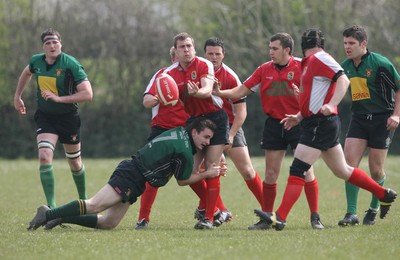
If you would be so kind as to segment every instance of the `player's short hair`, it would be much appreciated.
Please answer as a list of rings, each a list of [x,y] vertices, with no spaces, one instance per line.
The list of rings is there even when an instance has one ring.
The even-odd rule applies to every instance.
[[[46,37],[49,36],[55,36],[57,37],[59,41],[61,41],[61,37],[59,32],[52,28],[49,28],[42,32],[42,33],[40,37],[42,42],[43,43]]]
[[[304,53],[305,50],[317,47],[320,48],[324,49],[324,36],[321,30],[313,28],[305,31],[302,36],[301,45],[303,53]]]
[[[366,31],[362,26],[358,25],[354,25],[350,27],[345,29],[343,32],[343,37],[352,37],[354,38],[361,43],[362,42],[365,40],[366,42],[368,37]]]
[[[291,56],[293,51],[294,45],[294,41],[290,34],[282,32],[280,32],[275,34],[270,38],[270,42],[271,42],[279,40],[280,41],[283,48],[290,48],[289,56],[290,54]]]
[[[207,128],[208,128],[215,133],[217,129],[217,127],[215,123],[211,120],[203,117],[197,117],[199,118],[195,118],[186,128],[189,133],[194,129],[198,132],[200,132]]]
[[[182,32],[180,33],[175,36],[174,37],[173,42],[174,40],[174,47],[177,48],[177,41],[183,41],[188,38],[190,38],[192,42],[193,46],[194,47],[195,47],[195,43],[193,37],[189,34],[185,32]]]
[[[222,52],[225,53],[225,48],[223,40],[219,38],[215,37],[209,37],[211,38],[207,39],[204,45],[204,51],[206,51],[206,47],[209,46],[214,46],[214,47],[218,46],[222,48]]]
[[[175,58],[175,48],[176,47],[172,46],[169,51],[169,54],[172,60],[173,59]]]

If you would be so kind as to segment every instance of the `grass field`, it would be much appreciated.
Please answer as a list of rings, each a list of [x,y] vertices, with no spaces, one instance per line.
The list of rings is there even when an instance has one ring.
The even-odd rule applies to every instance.
[[[233,220],[214,230],[194,230],[193,212],[197,204],[197,199],[189,187],[179,187],[173,179],[166,187],[160,189],[152,212],[149,230],[137,231],[133,228],[138,214],[139,204],[133,204],[124,219],[116,229],[108,231],[90,229],[72,225],[69,229],[57,227],[51,231],[46,231],[41,228],[30,233],[26,229],[28,223],[35,214],[37,206],[45,203],[38,172],[38,164],[36,160],[0,160],[1,187],[0,192],[0,259],[185,259],[377,259],[394,259],[400,257],[400,201],[396,202],[385,220],[378,220],[376,225],[339,228],[336,223],[345,215],[345,202],[344,183],[329,172],[321,160],[314,166],[320,185],[320,214],[326,229],[321,231],[311,229],[307,203],[303,194],[289,215],[286,228],[280,232],[272,230],[264,231],[250,231],[246,228],[258,220],[252,210],[260,207],[230,161],[228,176],[222,179],[222,197],[226,205],[234,215]],[[106,184],[110,175],[120,159],[84,160],[88,174],[87,183],[89,197]],[[65,161],[57,160],[54,164],[56,172],[56,185],[57,204],[62,205],[76,198],[77,193]],[[400,192],[400,174],[399,165],[400,157],[388,157],[386,172],[388,177],[386,185]],[[291,158],[286,158],[278,186],[279,192],[275,205],[279,206],[286,181]],[[359,197],[359,214],[361,219],[369,204],[370,194],[361,190]],[[264,165],[263,158],[253,158],[253,162],[263,179]],[[361,167],[367,169],[365,158]]]

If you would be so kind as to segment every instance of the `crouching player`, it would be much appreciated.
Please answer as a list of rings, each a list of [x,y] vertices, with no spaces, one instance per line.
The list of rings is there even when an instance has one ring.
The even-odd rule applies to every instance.
[[[62,206],[52,209],[44,205],[38,208],[35,216],[29,224],[28,230],[35,230],[41,226],[45,226],[45,229],[51,229],[61,223],[70,223],[92,228],[107,229],[115,228],[120,222],[129,208],[144,191],[146,182],[156,187],[160,187],[166,184],[173,174],[180,186],[187,185],[200,181],[205,178],[213,178],[225,173],[219,166],[211,164],[204,173],[192,173],[194,160],[193,155],[208,146],[216,128],[215,124],[211,120],[200,118],[195,120],[187,128],[178,127],[165,132],[157,137],[140,149],[132,159],[123,161],[118,165],[107,184],[91,198],[86,200],[76,200]],[[105,215],[96,214],[107,210]]]

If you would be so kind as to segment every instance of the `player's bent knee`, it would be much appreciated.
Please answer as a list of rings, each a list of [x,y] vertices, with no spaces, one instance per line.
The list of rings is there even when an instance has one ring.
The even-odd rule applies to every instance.
[[[255,178],[256,174],[256,172],[250,168],[245,170],[240,171],[241,175],[242,175],[243,179],[247,180],[251,180]]]
[[[296,176],[301,178],[305,178],[305,174],[311,167],[311,165],[303,161],[296,158],[293,161],[291,166],[290,167],[290,176]]]
[[[97,226],[98,229],[104,229],[108,230],[113,229],[119,224],[119,220],[118,222],[112,219],[113,218],[108,218],[105,216],[99,216]]]

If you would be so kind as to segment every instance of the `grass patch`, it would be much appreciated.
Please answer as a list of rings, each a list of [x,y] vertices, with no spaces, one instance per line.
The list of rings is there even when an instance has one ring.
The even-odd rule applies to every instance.
[[[281,232],[273,231],[249,231],[246,227],[258,221],[252,210],[260,207],[229,159],[229,175],[222,179],[222,197],[226,206],[231,210],[234,216],[233,220],[212,231],[208,230],[201,231],[193,229],[194,224],[193,213],[198,201],[190,187],[179,187],[174,180],[160,190],[153,208],[149,230],[137,231],[133,228],[138,215],[139,203],[133,204],[124,219],[115,230],[107,231],[90,229],[72,225],[67,229],[57,227],[51,231],[46,231],[41,228],[34,232],[26,231],[27,224],[35,214],[37,207],[45,202],[38,174],[38,162],[34,160],[0,160],[1,194],[0,207],[0,259],[175,259],[214,259],[218,258],[241,259],[260,259],[264,258],[291,259],[370,259],[378,258],[389,259],[400,255],[400,239],[399,202],[395,203],[386,219],[377,221],[376,225],[339,228],[336,223],[344,216],[346,208],[344,186],[343,181],[333,176],[321,160],[316,163],[315,170],[319,182],[320,192],[320,215],[326,229],[322,231],[312,230],[309,221],[309,212],[305,196],[301,196],[289,215],[286,228]],[[88,196],[92,195],[105,185],[120,159],[94,159],[84,161],[88,173],[87,180]],[[56,198],[59,206],[77,198],[77,193],[67,163],[63,160],[56,160],[54,164],[56,175]],[[386,163],[387,182],[385,186],[394,188],[398,193],[400,190],[400,174],[398,170],[399,157],[391,156]],[[278,185],[279,192],[274,207],[279,206],[287,178],[291,158],[286,158]],[[369,205],[370,196],[369,192],[360,191],[358,215],[362,218]],[[253,159],[254,166],[264,178],[264,158],[258,157]],[[366,158],[360,168],[367,169]]]

